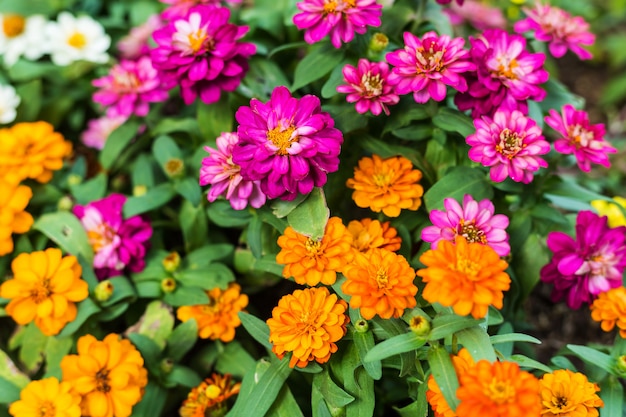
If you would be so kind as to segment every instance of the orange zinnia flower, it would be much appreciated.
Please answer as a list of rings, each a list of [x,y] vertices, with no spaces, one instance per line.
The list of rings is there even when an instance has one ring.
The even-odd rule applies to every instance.
[[[335,284],[337,274],[351,261],[354,255],[352,249],[352,236],[344,225],[339,217],[331,217],[326,226],[324,234],[321,240],[317,241],[298,233],[292,227],[287,227],[277,243],[282,248],[276,257],[276,262],[284,265],[283,274],[285,278],[293,277],[298,284],[314,286],[320,283],[327,285]]]
[[[359,221],[355,219],[348,224],[348,231],[352,234],[353,238],[352,246],[357,250],[361,252],[366,252],[373,248],[380,248],[395,252],[400,249],[402,240],[397,234],[397,230],[391,226],[389,221],[382,223],[377,220],[366,218]]]
[[[460,402],[456,410],[458,417],[517,417],[540,416],[541,408],[539,381],[531,374],[521,370],[517,364],[512,362],[499,362],[491,363],[485,360],[480,360],[475,366],[470,367],[459,375],[460,386],[457,390],[457,396]]]
[[[198,325],[198,334],[200,338],[215,340],[219,339],[224,342],[229,342],[233,340],[235,335],[235,329],[242,324],[237,313],[241,312],[248,304],[248,296],[241,293],[241,287],[235,282],[229,284],[228,288],[223,291],[219,288],[215,288],[206,292],[209,297],[209,304],[204,305],[184,306],[178,308],[177,313],[178,319],[184,322],[192,318],[195,319]]]
[[[351,295],[350,307],[354,309],[359,308],[361,316],[367,320],[371,319],[377,314],[383,318],[400,317],[406,308],[411,308],[416,306],[415,296],[418,290],[414,283],[415,272],[404,257],[393,252],[382,249],[375,248],[366,253],[357,253],[354,262],[343,272],[347,279],[340,288],[345,294]]]
[[[347,303],[339,299],[336,294],[330,294],[327,287],[314,287],[296,291],[281,298],[277,306],[273,309],[271,318],[267,320],[270,332],[269,340],[273,345],[272,350],[281,360],[287,352],[294,352],[288,365],[292,367],[297,366],[302,368],[312,361],[323,363],[328,361],[332,353],[337,351],[336,342],[344,336],[349,318],[345,313],[347,309]]]
[[[88,295],[88,284],[81,279],[82,269],[75,256],[62,257],[62,251],[53,247],[42,251],[37,251],[30,254],[22,253],[15,258],[11,265],[14,276],[0,285],[0,298],[12,299],[6,307],[6,312],[19,324],[23,325],[34,321],[36,325],[44,335],[56,335],[69,322],[75,319],[77,312],[76,302],[84,300]]]
[[[5,255],[12,252],[14,248],[12,233],[24,233],[28,231],[34,222],[33,217],[28,213],[24,211],[29,202],[32,197],[32,191],[29,187],[22,185],[13,185],[0,179],[0,256]]]
[[[626,339],[626,288],[621,286],[599,294],[598,297],[591,306],[591,315],[592,319],[601,323],[601,327],[604,331],[609,332],[617,325],[619,329],[620,336]]]
[[[541,415],[545,417],[598,417],[599,413],[596,407],[604,407],[603,400],[595,393],[601,390],[596,384],[589,382],[586,376],[581,373],[575,373],[566,369],[564,370],[557,370],[551,373],[545,374],[540,381],[542,410]]]
[[[77,355],[66,355],[61,361],[63,380],[70,383],[74,391],[81,395],[81,410],[83,416],[98,417],[127,417],[131,415],[133,406],[141,400],[147,381],[147,371],[144,367],[144,361],[140,353],[130,341],[125,339],[121,340],[117,334],[109,334],[101,342],[91,335],[82,336],[77,340]]]
[[[452,410],[450,408],[437,383],[431,374],[427,382],[428,388],[426,392],[426,398],[431,407],[434,412],[435,417],[457,417],[457,414]],[[463,348],[457,354],[452,356],[452,360],[457,376],[462,374],[475,365],[475,363],[471,355],[467,349]]]
[[[215,415],[220,416],[224,415],[227,410],[226,405],[227,399],[239,393],[240,389],[241,383],[232,383],[230,374],[221,375],[214,373],[211,377],[207,378],[196,387],[190,391],[187,398],[183,403],[179,411],[180,417],[202,417]]]
[[[45,183],[51,180],[53,172],[63,167],[63,159],[70,155],[72,151],[72,145],[70,141],[65,141],[63,136],[53,130],[53,126],[46,122],[41,121],[29,123],[19,123],[7,129],[0,129],[0,143],[2,143],[2,151],[0,155],[0,177],[12,183],[18,183],[24,179],[31,178],[41,183]]]
[[[437,302],[444,306],[452,306],[455,313],[464,316],[470,314],[475,318],[482,318],[486,316],[490,304],[499,309],[503,306],[503,291],[508,290],[510,286],[510,276],[504,272],[508,265],[505,261],[500,259],[497,253],[490,247],[477,242],[469,243],[461,236],[457,236],[456,243],[441,240],[436,250],[428,250],[419,259],[428,268],[417,271],[417,275],[426,283],[422,296],[431,303]]]
[[[360,208],[369,208],[375,212],[381,212],[390,217],[395,217],[399,216],[401,209],[416,210],[420,207],[423,188],[418,183],[422,176],[421,170],[413,169],[412,163],[406,158],[401,156],[382,159],[377,155],[373,155],[372,158],[366,157],[359,160],[358,166],[354,171],[354,177],[347,180],[346,186],[355,190],[351,197]]]
[[[16,417],[81,417],[80,400],[80,396],[71,390],[71,384],[64,382],[60,382],[54,377],[32,381],[23,388],[20,393],[20,399],[9,406],[9,413]]]

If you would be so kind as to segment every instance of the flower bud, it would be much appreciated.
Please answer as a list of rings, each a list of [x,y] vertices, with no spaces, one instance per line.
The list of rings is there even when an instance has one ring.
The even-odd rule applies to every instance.
[[[620,355],[616,360],[615,366],[614,368],[619,377],[626,378],[626,355]]]
[[[72,208],[74,204],[72,199],[68,196],[64,196],[59,199],[59,200],[57,204],[57,209],[60,211],[70,211]]]
[[[361,319],[355,321],[353,325],[356,332],[363,333],[367,332],[369,328],[369,326],[367,320],[361,318]]]
[[[148,189],[146,185],[135,185],[133,188],[132,193],[133,191],[133,196],[138,197],[142,196],[146,194]]]
[[[369,50],[375,53],[379,53],[383,51],[389,44],[389,40],[387,36],[380,32],[376,32],[372,37],[369,44]]]
[[[70,174],[68,177],[67,182],[68,180],[68,185],[73,186],[78,185],[82,183],[82,178],[80,175],[74,174]]]
[[[162,263],[164,268],[167,272],[172,273],[176,271],[180,265],[181,259],[179,255],[176,251],[172,251],[174,252],[170,252],[163,260]]]
[[[174,363],[172,359],[168,358],[165,358],[161,361],[160,366],[160,370],[165,374],[169,374],[173,369]]]
[[[166,173],[169,177],[176,177],[181,176],[184,172],[184,162],[179,158],[171,158],[164,164],[164,169]]]
[[[176,281],[172,278],[168,277],[161,280],[161,290],[165,293],[171,293],[175,290],[177,286]]]
[[[429,320],[422,316],[416,315],[410,319],[409,325],[412,332],[418,336],[427,336],[431,330],[431,326]]]
[[[104,280],[99,283],[95,288],[94,293],[96,300],[100,302],[104,302],[110,299],[114,291],[114,287],[112,283],[108,280]]]

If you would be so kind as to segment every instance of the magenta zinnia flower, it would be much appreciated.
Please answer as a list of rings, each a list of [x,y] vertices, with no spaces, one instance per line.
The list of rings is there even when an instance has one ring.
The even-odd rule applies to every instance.
[[[500,214],[494,215],[495,208],[492,202],[487,199],[478,202],[470,195],[465,194],[462,207],[453,197],[444,199],[445,211],[433,210],[428,214],[433,225],[423,229],[421,237],[424,241],[432,243],[432,249],[436,249],[439,241],[446,240],[454,243],[457,235],[461,235],[470,243],[477,242],[491,247],[499,256],[507,256],[510,252],[510,247],[508,241],[508,235],[505,230],[509,224],[509,220],[507,216]]]
[[[131,29],[129,34],[118,41],[117,47],[120,52],[121,57],[127,59],[136,59],[148,54],[150,50],[149,41],[151,38],[154,31],[162,26],[163,24],[159,15],[152,15],[142,24]]]
[[[107,197],[90,203],[84,206],[80,205],[74,205],[73,212],[80,220],[87,233],[88,238],[94,252],[94,267],[96,275],[100,280],[120,275],[127,271],[132,272],[141,272],[145,267],[145,257],[152,231],[150,223],[142,216],[134,216],[123,220],[123,207],[126,201],[126,196],[119,194],[112,194]]]
[[[616,149],[610,145],[604,140],[605,128],[603,124],[590,124],[587,112],[580,110],[576,110],[572,105],[568,104],[562,108],[562,113],[560,114],[555,110],[549,110],[549,116],[544,117],[545,122],[562,136],[555,143],[555,148],[557,152],[564,154],[574,154],[579,167],[582,171],[589,172],[591,168],[591,163],[594,163],[609,167],[610,163],[608,156],[609,153],[617,153]]]
[[[440,4],[447,4],[451,3],[452,0],[435,0]],[[461,6],[464,2],[464,0],[456,0],[456,3]]]
[[[389,69],[387,63],[383,62],[373,63],[365,59],[360,59],[356,68],[351,65],[345,65],[343,69],[344,80],[348,83],[337,87],[337,92],[349,94],[346,99],[350,103],[356,102],[356,112],[363,114],[370,110],[374,115],[378,115],[383,111],[389,116],[388,105],[393,105],[399,103],[399,97],[395,92],[394,87],[388,83]]]
[[[224,133],[216,139],[217,149],[211,148],[206,145],[204,149],[209,153],[209,157],[203,158],[200,170],[200,185],[212,185],[206,198],[211,202],[215,201],[219,196],[224,195],[234,209],[239,210],[243,210],[249,204],[255,208],[259,208],[265,204],[266,198],[265,194],[261,191],[259,181],[254,181],[244,180],[240,173],[240,167],[232,161],[232,156],[233,150],[239,140],[237,133]]]
[[[375,0],[305,0],[296,4],[301,13],[296,14],[292,20],[299,30],[305,29],[304,39],[308,44],[313,44],[330,34],[331,42],[335,48],[340,48],[342,43],[350,43],[354,37],[354,33],[363,34],[367,31],[367,26],[377,27],[381,25],[382,5],[377,4]]]
[[[124,60],[111,68],[109,75],[93,80],[91,85],[101,88],[93,94],[93,101],[108,108],[107,115],[111,117],[116,116],[146,116],[149,111],[149,103],[165,101],[168,97],[167,90],[163,87],[159,72],[153,68],[151,60],[148,56],[143,56],[136,61]]]
[[[507,21],[501,9],[497,7],[494,7],[476,0],[471,0],[466,2],[463,6],[458,5],[452,2],[449,7],[443,9],[443,13],[447,15],[452,25],[459,25],[467,22],[472,26],[481,31],[494,28],[498,28],[502,29],[506,27]]]
[[[554,284],[552,295],[553,302],[559,301],[564,298],[569,308],[578,309],[584,303],[592,303],[599,293],[604,292],[622,285],[622,275],[626,266],[626,227],[622,226],[614,228],[607,227],[607,217],[601,217],[590,211],[582,211],[578,213],[576,224],[576,240],[561,232],[552,232],[548,234],[547,245],[554,254],[550,263],[542,268],[540,275],[543,282]]]
[[[102,150],[111,133],[125,122],[129,117],[120,115],[109,116],[105,116],[88,121],[88,129],[82,133],[81,140],[85,146],[99,150]]]
[[[200,4],[218,6],[221,4],[221,0],[160,0],[161,2],[170,5],[160,15],[165,19],[174,19],[186,15],[193,6]],[[240,4],[244,0],[226,0],[227,3],[234,4]]]
[[[158,46],[150,52],[154,67],[164,73],[164,83],[170,88],[180,84],[182,98],[186,104],[190,104],[199,96],[204,103],[210,104],[218,101],[222,91],[235,91],[248,69],[248,58],[256,52],[255,44],[238,42],[248,30],[248,26],[239,26],[229,23],[230,12],[229,8],[203,5],[198,5],[191,8],[187,16],[170,21],[168,25],[154,32],[153,36]]]
[[[466,137],[466,142],[472,147],[468,154],[470,159],[490,168],[490,178],[497,183],[505,180],[507,176],[517,182],[530,183],[533,178],[533,173],[541,167],[547,167],[547,162],[538,156],[550,152],[550,145],[544,138],[540,129],[532,119],[525,117],[520,111],[497,111],[492,119],[487,116],[474,120],[476,133]]]
[[[426,32],[421,39],[410,33],[405,31],[404,36],[405,48],[387,54],[386,59],[390,64],[395,66],[389,77],[389,82],[395,85],[396,93],[403,95],[413,92],[414,100],[419,103],[425,103],[431,98],[437,101],[442,101],[446,95],[446,85],[450,86],[459,91],[467,91],[467,85],[466,80],[458,74],[475,69],[475,65],[468,61],[469,55],[468,51],[463,50],[464,38],[456,38],[452,39],[446,35],[439,36],[434,32]]]
[[[273,90],[270,100],[265,104],[256,99],[252,99],[249,106],[240,106],[235,116],[238,123],[239,144],[233,149],[233,162],[241,167],[241,174],[244,180],[260,181],[261,190],[269,198],[279,198],[285,200],[292,200],[299,194],[307,194],[315,187],[321,187],[327,182],[327,174],[338,170],[340,149],[343,141],[342,133],[334,127],[334,122],[328,113],[322,111],[319,98],[309,94],[299,99],[294,98],[286,87],[280,86]]]
[[[526,50],[526,41],[521,35],[509,34],[505,30],[491,29],[476,38],[470,37],[471,48],[470,53],[472,59],[476,66],[476,72],[465,73],[468,83],[468,92],[455,95],[455,103],[461,111],[472,109],[472,118],[477,118],[483,115],[491,115],[498,110],[518,110],[525,114],[527,113],[527,99],[542,101],[547,93],[538,85],[548,81],[549,74],[543,67],[545,55],[541,53],[531,53]]]
[[[553,56],[557,58],[564,56],[568,48],[582,60],[591,59],[593,54],[586,50],[580,45],[592,45],[595,41],[595,35],[589,32],[589,24],[581,17],[573,17],[567,12],[557,7],[542,4],[538,1],[533,10],[523,8],[528,18],[518,21],[514,26],[514,30],[519,33],[530,31],[534,31],[536,39],[543,42],[549,42],[548,48]]]

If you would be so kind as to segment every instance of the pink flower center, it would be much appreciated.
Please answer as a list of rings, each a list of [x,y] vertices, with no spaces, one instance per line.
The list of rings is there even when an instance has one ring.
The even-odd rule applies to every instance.
[[[468,221],[467,223],[465,219],[461,219],[458,228],[457,233],[462,236],[470,243],[479,242],[477,243],[485,244],[487,243],[487,239],[484,231],[479,228],[475,226],[475,220]]]
[[[289,149],[292,143],[297,141],[298,137],[293,135],[295,128],[294,126],[290,126],[285,130],[280,124],[277,127],[267,132],[267,139],[271,141],[278,149],[275,154],[282,155],[288,155],[287,149]]]
[[[437,72],[442,70],[443,66],[443,62],[442,62],[445,51],[446,50],[442,48],[432,39],[423,40],[422,47],[416,50],[416,58],[420,65],[417,66],[417,73],[432,72]]]
[[[586,148],[591,146],[594,141],[594,132],[586,129],[582,126],[577,124],[578,125],[574,125],[568,126],[568,135],[570,139],[570,143],[578,149],[582,147]]]
[[[505,157],[510,160],[514,158],[522,149],[526,147],[526,144],[522,143],[525,137],[525,134],[520,135],[516,132],[512,132],[510,129],[506,128],[501,131],[499,138],[499,142],[496,146],[496,151],[501,154]]]
[[[379,74],[372,76],[371,72],[362,75],[361,82],[361,88],[362,90],[361,95],[367,98],[376,97],[381,95],[383,91],[383,81]]]
[[[135,74],[125,71],[118,73],[114,75],[113,80],[113,88],[117,91],[121,93],[128,93],[136,91],[140,84],[138,79]]]
[[[88,240],[94,251],[95,252],[99,252],[102,248],[112,244],[115,237],[116,233],[110,226],[104,223],[102,223],[95,228],[87,231]]]

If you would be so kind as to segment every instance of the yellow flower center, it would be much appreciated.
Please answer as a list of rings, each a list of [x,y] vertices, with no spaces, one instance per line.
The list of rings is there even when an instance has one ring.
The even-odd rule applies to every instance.
[[[305,247],[308,253],[313,256],[318,255],[321,251],[321,240],[319,241],[308,238],[305,243]]]
[[[344,0],[344,1],[346,4],[348,9],[356,7],[356,0]]]
[[[10,38],[15,37],[23,33],[25,26],[25,18],[19,15],[8,14],[4,16],[3,23],[3,31],[6,37]]]
[[[478,242],[486,245],[487,241],[484,231],[476,227],[475,220],[466,223],[464,219],[460,219],[460,230],[458,234],[464,237],[468,243]]]
[[[111,390],[111,386],[109,384],[109,370],[105,369],[101,369],[101,370],[97,372],[95,376],[96,382],[96,387],[97,391],[105,393],[107,393]]]
[[[82,49],[87,43],[86,37],[81,33],[77,32],[76,31],[73,35],[68,38],[67,43],[71,46],[78,49]]]
[[[417,73],[420,74],[425,72],[440,71],[443,67],[443,62],[442,62],[445,51],[445,49],[437,50],[437,52],[432,44],[428,49],[423,48],[423,47],[416,50],[416,59],[421,64],[417,66]]]
[[[477,274],[481,269],[481,265],[468,259],[458,256],[455,265],[450,265],[450,269],[465,274],[468,278],[472,279],[476,278]]]
[[[39,415],[36,417],[53,417],[57,415],[56,413],[56,409],[53,403],[49,401],[44,401],[40,406],[39,411]]]
[[[394,175],[394,171],[390,170],[389,172],[383,173],[378,173],[373,175],[372,177],[375,185],[382,188],[389,186],[391,183]]]
[[[212,314],[218,311],[219,311],[219,305],[217,300],[209,296],[209,300],[208,304],[201,305],[201,309],[202,313],[207,314]]]
[[[514,398],[515,394],[515,388],[505,381],[500,381],[494,378],[488,387],[488,395],[495,403],[499,404],[503,404],[508,402]]]
[[[504,128],[500,134],[500,140],[496,147],[496,151],[498,152],[510,160],[514,158],[521,150],[527,146],[523,141],[525,137],[525,133],[520,135],[518,133],[514,132],[507,128]]]
[[[377,272],[377,273],[375,278],[379,289],[387,288],[388,284],[389,277],[388,276],[388,272],[386,268],[380,268]]]
[[[512,80],[516,80],[518,78],[514,71],[515,68],[519,67],[519,65],[515,59],[508,61],[506,57],[500,57],[498,60],[498,68],[496,72],[498,76]]]
[[[50,283],[49,279],[46,279],[41,282],[36,283],[31,290],[30,295],[33,300],[36,304],[39,304],[45,300],[49,298],[51,292],[49,287],[49,283]]]
[[[100,251],[104,247],[110,245],[116,235],[115,231],[107,224],[102,224],[95,229],[87,231],[87,234],[89,242],[95,252]]]
[[[217,385],[211,384],[206,388],[205,393],[206,397],[213,400],[214,399],[218,398],[221,392],[221,390]]]
[[[337,5],[337,2],[332,0],[327,2],[326,2],[323,7],[324,11],[325,14],[334,13],[336,9]]]
[[[381,95],[383,91],[383,81],[380,76],[380,74],[373,76],[369,72],[363,75],[361,81],[361,87],[363,91],[365,97],[376,97]]]
[[[594,135],[593,131],[589,131],[583,127],[579,125],[568,126],[568,136],[570,139],[570,143],[578,149],[582,147],[589,147],[594,140]]]
[[[131,92],[135,91],[140,84],[139,80],[137,78],[134,74],[127,72],[123,72],[116,75],[113,80],[113,87],[117,90],[123,92]]]
[[[204,29],[200,28],[195,32],[188,35],[189,44],[194,53],[198,53],[202,49],[204,53],[210,51],[214,48],[214,42],[208,35]]]
[[[267,139],[271,141],[278,149],[275,153],[279,155],[284,155],[288,154],[287,149],[289,149],[292,142],[297,142],[297,136],[292,137],[295,127],[291,126],[283,130],[282,126],[279,126],[267,132]]]

